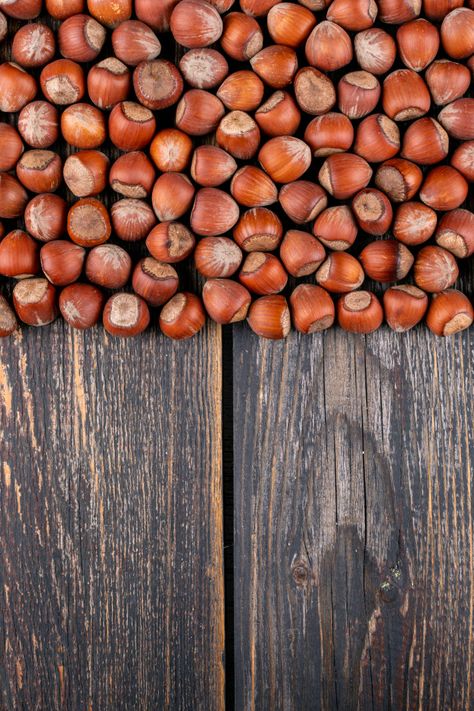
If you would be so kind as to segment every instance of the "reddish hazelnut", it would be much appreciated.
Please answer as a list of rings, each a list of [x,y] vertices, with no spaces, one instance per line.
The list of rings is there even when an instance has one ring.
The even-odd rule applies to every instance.
[[[301,277],[306,276],[315,272],[324,260],[326,255],[325,250],[321,243],[314,237],[310,234],[304,231],[291,229],[287,231],[283,240],[280,246],[280,257],[282,262],[288,273],[295,277]]]
[[[14,126],[4,123],[0,123],[0,145],[1,149],[0,154],[0,171],[8,171],[14,169],[24,149],[20,136]]]
[[[21,230],[14,230],[6,235],[0,243],[0,275],[20,279],[34,275],[39,272],[39,251],[37,243],[25,232]]]
[[[185,80],[191,87],[199,89],[210,89],[220,84],[225,78],[229,71],[228,63],[224,56],[216,50],[208,48],[198,48],[190,50],[184,54],[179,63],[179,67]]]
[[[281,221],[276,214],[267,208],[263,207],[256,207],[244,212],[240,218],[233,231],[233,236],[236,243],[246,252],[263,251],[271,251],[277,248],[281,241],[283,234],[283,229]]]
[[[18,112],[36,97],[37,90],[36,80],[22,68],[16,64],[10,62],[6,62],[0,65],[0,111],[7,112]]]
[[[151,255],[160,262],[169,263],[176,263],[184,260],[193,252],[196,242],[194,236],[187,227],[177,222],[161,222],[152,229],[146,240],[146,245]]]
[[[195,149],[191,165],[191,175],[194,181],[200,185],[206,187],[216,187],[227,181],[235,172],[237,168],[237,163],[231,155],[217,146],[209,145],[202,145]]]
[[[134,199],[123,199],[114,203],[111,208],[110,213],[113,228],[114,232],[119,239],[128,242],[133,242],[144,240],[155,225],[157,220],[153,211],[149,204],[142,200]]]
[[[287,215],[292,221],[298,224],[304,224],[316,218],[327,206],[327,197],[325,191],[317,184],[307,180],[298,180],[282,186],[279,193],[279,200],[280,204]]]
[[[244,13],[252,16],[261,17],[266,16],[272,7],[277,4],[278,0],[240,0],[240,5]]]
[[[439,123],[430,117],[424,117],[412,123],[407,129],[404,135],[401,155],[405,158],[421,165],[433,164],[442,161],[447,157],[449,149],[449,138],[447,133]]]
[[[420,117],[425,114],[429,110],[431,102],[429,91],[423,79],[414,71],[407,69],[401,69],[395,71],[388,75],[384,81],[383,86],[382,104],[385,112],[388,116],[396,121],[405,121]]]
[[[334,153],[345,152],[349,150],[352,145],[354,137],[354,131],[353,126],[348,117],[343,114],[331,112],[315,118],[310,121],[306,128],[304,135],[304,140],[310,147],[315,157],[325,157]]]
[[[229,75],[222,83],[217,92],[218,97],[229,110],[251,111],[256,109],[261,103],[264,92],[264,86],[262,81],[253,71],[245,70],[240,70]]]
[[[71,206],[68,212],[67,223],[67,231],[72,241],[84,247],[92,247],[104,243],[110,238],[111,232],[111,227],[109,215],[106,207],[98,200],[94,198],[85,198],[78,201]]]
[[[48,27],[40,23],[33,23],[21,26],[14,35],[12,47],[12,60],[21,66],[29,68],[42,66],[49,62],[53,59],[55,52],[55,40],[53,31]]]
[[[15,310],[20,320],[28,325],[37,327],[47,325],[55,320],[58,314],[56,302],[56,289],[47,279],[39,278],[27,279],[18,282],[13,290],[13,302]]]
[[[456,290],[449,289],[433,295],[426,319],[426,323],[429,329],[437,336],[449,336],[459,332],[471,326],[474,319],[474,313],[472,305],[467,296]]]
[[[258,154],[258,159],[261,165],[274,181],[280,183],[289,183],[301,177],[311,165],[311,151],[308,145],[300,139],[290,136],[283,136],[273,138],[263,145]]]
[[[133,198],[145,198],[151,193],[155,179],[155,170],[151,162],[143,152],[138,151],[134,151],[122,155],[114,162],[110,170],[109,181],[113,190],[126,197]]]
[[[463,5],[465,0],[423,0],[423,12],[431,21],[442,21],[447,14],[452,10]]]
[[[29,20],[34,19],[41,13],[42,0],[2,0],[1,6],[6,15],[17,20]]]
[[[441,38],[444,50],[452,59],[460,59],[469,57],[474,54],[474,10],[467,8],[461,7],[453,10],[444,18],[441,27]]]
[[[375,163],[381,162],[389,159],[395,156],[398,152],[400,148],[400,132],[396,123],[383,114],[372,114],[361,121],[357,128],[357,132],[353,149],[356,154],[368,161]]]
[[[199,136],[208,134],[216,129],[225,112],[222,102],[215,96],[209,92],[198,89],[191,89],[184,94],[177,106],[175,122],[177,127],[186,133],[193,136]]]
[[[150,321],[150,315],[148,307],[145,301],[140,297],[134,294],[124,293],[119,292],[111,296],[106,303],[103,312],[103,324],[106,331],[113,336],[128,337],[136,336],[146,330]]]
[[[471,256],[474,252],[474,214],[468,210],[462,209],[456,209],[445,214],[441,219],[436,232],[436,241],[438,245],[446,249],[459,258],[465,258]]]
[[[397,209],[392,229],[393,235],[399,241],[407,245],[417,245],[426,242],[434,233],[437,223],[437,217],[436,212],[429,207],[419,202],[402,202]]]
[[[341,112],[353,120],[362,118],[374,110],[380,98],[381,90],[378,79],[373,75],[365,71],[355,71],[347,74],[340,79],[338,86],[338,106]]]
[[[326,16],[328,20],[334,22],[351,31],[357,31],[369,28],[373,25],[378,13],[378,9],[375,0],[333,0],[328,9]]]
[[[77,197],[86,197],[99,194],[105,189],[107,182],[107,175],[109,164],[109,160],[106,155],[98,151],[91,150],[89,151],[81,151],[68,157],[65,162],[63,172],[64,180],[70,191]]]
[[[313,28],[316,24],[316,19],[313,12],[301,5],[291,2],[280,2],[272,7],[269,11],[267,17],[267,28],[272,39],[276,44],[285,45],[296,48],[304,43]]]
[[[294,81],[294,88],[296,100],[300,108],[306,113],[312,115],[318,115],[326,113],[331,110],[336,102],[336,92],[333,83],[329,77],[313,67],[303,67],[298,72]]]
[[[260,142],[260,129],[252,117],[248,114],[242,111],[231,111],[222,118],[217,128],[216,135],[216,139],[219,146],[236,158],[243,160],[247,160],[253,157],[259,148]]]
[[[333,300],[326,290],[318,286],[309,284],[300,284],[292,293],[290,297],[290,304],[292,317],[295,328],[300,332],[305,334],[318,333],[327,329],[333,325],[335,317],[335,309]]]
[[[0,173],[0,218],[9,219],[20,217],[23,213],[28,200],[28,196],[22,184],[14,177],[6,173]]]
[[[400,56],[405,66],[417,72],[424,70],[435,58],[438,52],[440,41],[438,30],[434,25],[424,19],[416,19],[401,25],[397,31],[397,40]]]
[[[287,92],[281,91],[275,91],[257,110],[255,114],[255,119],[263,132],[270,136],[293,135],[297,130],[300,124],[301,118],[301,113],[293,98]]]
[[[248,207],[261,207],[270,205],[276,202],[278,195],[278,191],[274,183],[268,175],[258,167],[250,165],[245,165],[236,172],[231,180],[230,191],[235,200],[241,205]]]
[[[381,305],[375,294],[368,291],[357,291],[352,293],[343,295],[338,301],[337,306],[337,312],[338,322],[341,328],[349,332],[367,334],[371,333],[379,328],[383,321],[383,310]]]
[[[345,293],[358,289],[362,284],[364,280],[364,272],[360,263],[356,258],[345,252],[334,252],[327,257],[316,273],[316,280],[318,284],[332,293]]]
[[[216,42],[222,34],[223,30],[223,22],[217,10],[209,3],[204,0],[181,0],[174,8],[171,14],[170,23],[170,28],[174,38],[178,43],[187,48],[195,48],[206,47]]]
[[[203,276],[207,278],[224,278],[232,276],[238,269],[242,261],[242,252],[239,246],[231,239],[219,236],[217,237],[206,237],[200,240],[197,245],[194,254],[195,265],[198,272]]]
[[[59,28],[58,33],[59,50],[62,56],[67,59],[79,62],[89,62],[95,59],[101,51],[105,41],[106,35],[106,31],[103,26],[90,16],[83,14],[79,14],[71,17],[62,22]]]
[[[467,181],[474,182],[474,140],[464,142],[455,150],[451,158],[451,165],[461,173]]]
[[[154,59],[160,54],[161,48],[161,43],[153,30],[146,24],[138,20],[128,20],[118,25],[112,34],[112,44],[115,56],[127,65],[134,66],[138,65],[140,62]]]
[[[104,143],[106,136],[106,126],[103,113],[97,108],[88,104],[83,103],[79,103],[67,107],[63,112],[61,118],[61,132],[63,137],[67,143],[77,148],[84,149],[90,149],[97,148]]]
[[[8,302],[4,297],[0,295],[0,337],[6,337],[10,335],[17,329],[18,325],[17,320],[15,314],[13,310],[10,306]]]
[[[61,314],[66,322],[74,328],[82,330],[92,327],[97,324],[103,309],[104,297],[101,291],[93,285],[81,283],[75,283],[65,287],[61,292],[59,298],[59,307]]]
[[[51,283],[57,286],[64,286],[72,283],[78,280],[81,274],[85,257],[85,249],[67,240],[55,240],[47,243],[42,246],[40,253],[41,268],[44,274]]]
[[[437,105],[443,106],[462,97],[469,88],[471,81],[471,74],[468,67],[458,63],[444,59],[439,59],[431,64],[426,71],[425,75],[425,79],[434,102]]]
[[[392,223],[393,213],[391,203],[385,194],[374,188],[366,188],[355,195],[352,201],[352,209],[361,230],[368,234],[378,236],[385,234],[389,229]]]
[[[85,7],[85,0],[45,0],[46,10],[49,15],[58,20],[64,20],[73,15],[78,14],[83,12]]]
[[[131,273],[132,264],[130,255],[123,248],[113,244],[103,244],[94,247],[88,254],[85,267],[86,277],[92,282],[100,286],[110,289],[118,289],[123,287],[127,282]]]
[[[163,172],[182,172],[187,168],[193,151],[193,144],[191,138],[186,134],[178,129],[172,128],[165,128],[158,132],[154,138],[150,146],[150,154],[158,169]]]
[[[350,153],[336,153],[328,157],[323,164],[319,173],[319,181],[324,188],[332,195],[336,198],[342,200],[351,197],[360,190],[367,186],[372,176],[372,170],[368,163],[361,157]]]
[[[119,149],[125,151],[136,151],[145,148],[151,141],[154,135],[156,128],[156,121],[152,112],[140,104],[128,101],[124,101],[114,106],[109,117],[109,135],[112,142]]]
[[[420,168],[410,161],[400,158],[394,158],[384,162],[377,170],[375,177],[375,183],[377,187],[387,194],[390,199],[394,202],[404,202],[413,198],[418,191],[423,179],[423,174]]]
[[[31,147],[42,149],[47,148],[57,141],[59,134],[58,112],[56,108],[46,101],[35,101],[26,105],[21,111],[18,120],[18,130],[26,143]]]
[[[221,45],[226,54],[233,59],[239,61],[244,61],[248,60],[262,49],[263,45],[263,34],[257,21],[252,17],[240,12],[231,12],[223,18],[223,32],[220,39]]]
[[[174,295],[163,308],[160,314],[159,323],[161,330],[166,336],[176,340],[181,340],[189,338],[195,335],[205,326],[206,316],[200,297],[186,291]]]
[[[281,89],[291,84],[298,68],[298,59],[295,51],[290,47],[279,45],[269,45],[250,58],[250,63],[253,70],[268,86],[277,89]]]
[[[451,253],[439,246],[428,245],[424,247],[419,251],[414,264],[414,277],[416,285],[421,289],[428,292],[439,292],[449,288],[454,284],[459,275],[459,271],[456,260]]]
[[[133,72],[133,82],[135,93],[140,104],[152,110],[158,110],[170,107],[176,103],[181,95],[183,90],[183,81],[179,71],[170,61],[158,59],[149,61],[140,62]]]
[[[422,3],[422,0],[378,0],[379,13],[378,18],[382,22],[389,24],[401,24],[415,18],[420,15]]]
[[[349,248],[356,240],[358,229],[351,210],[345,205],[340,205],[325,209],[316,219],[313,226],[313,234],[327,247],[334,251],[343,251]]]
[[[35,193],[54,192],[58,189],[62,179],[62,163],[59,155],[51,151],[46,150],[34,149],[24,153],[16,165],[16,169],[17,177],[28,190]]]
[[[266,295],[280,293],[285,287],[288,280],[288,275],[278,258],[267,252],[260,252],[256,251],[249,254],[246,258],[239,272],[239,279],[242,284],[253,293],[260,295]]]
[[[132,0],[115,0],[112,2],[109,0],[87,0],[87,5],[89,13],[101,23],[112,28],[117,27],[120,23],[124,23],[131,17],[132,11]]]
[[[191,213],[190,222],[192,230],[197,234],[201,236],[214,236],[224,234],[232,229],[239,219],[239,207],[232,197],[222,190],[215,188],[202,188],[197,192]]]
[[[68,59],[59,59],[45,66],[41,73],[40,78],[41,89],[47,100],[56,105],[65,105],[72,104],[81,100],[85,92],[85,83],[83,70],[80,65]]]
[[[414,259],[413,255],[405,245],[393,239],[386,239],[369,243],[362,251],[359,256],[366,274],[369,278],[382,283],[397,281],[405,278],[413,265]]]
[[[396,58],[396,46],[395,42],[391,36],[381,28],[371,28],[360,32],[354,37],[354,49],[357,61],[360,67],[364,70],[376,75],[388,73],[393,65]]]
[[[306,41],[305,50],[306,59],[310,65],[319,69],[324,72],[329,72],[338,70],[350,63],[353,57],[353,50],[351,38],[343,28],[335,23],[327,21],[324,21],[317,24],[314,28]]]
[[[384,293],[383,302],[386,321],[392,330],[399,333],[408,331],[418,324],[423,318],[426,312],[428,305],[428,297],[422,290],[412,285],[405,284],[389,287]]]
[[[241,284],[232,280],[231,279],[209,279],[204,285],[202,295],[204,305],[209,316],[218,324],[226,324],[239,322],[246,318],[251,301],[251,296],[248,290]]]
[[[179,0],[135,0],[135,11],[138,19],[142,21],[157,31],[163,32],[169,30],[169,22],[172,11]]]
[[[67,203],[63,198],[54,194],[46,193],[37,195],[27,204],[24,217],[26,229],[34,238],[42,242],[48,242],[59,239],[66,233],[67,209]]]
[[[154,210],[160,222],[175,220],[185,214],[191,207],[195,193],[195,189],[188,177],[184,174],[178,173],[164,173],[159,177],[154,186],[152,194],[152,202]]]
[[[439,121],[449,134],[453,138],[461,140],[474,140],[474,98],[465,98],[459,99],[444,107],[438,117]]]
[[[287,302],[285,297],[277,295],[270,295],[259,298],[252,303],[249,310],[248,323],[253,332],[259,336],[273,340],[279,340],[287,337],[291,328],[291,317]]]
[[[428,206],[436,210],[443,211],[452,210],[460,206],[466,198],[468,193],[468,183],[460,173],[450,166],[443,165],[433,168],[426,176],[420,191],[420,199]]]
[[[87,86],[90,99],[96,106],[102,109],[111,109],[114,105],[126,100],[130,91],[131,79],[129,71],[123,63],[114,57],[110,57],[103,60],[91,68],[87,77]]]
[[[176,292],[179,286],[179,279],[176,270],[169,264],[158,261],[152,257],[146,257],[138,262],[133,272],[132,285],[135,292],[144,299],[151,307],[157,307],[167,302]]]

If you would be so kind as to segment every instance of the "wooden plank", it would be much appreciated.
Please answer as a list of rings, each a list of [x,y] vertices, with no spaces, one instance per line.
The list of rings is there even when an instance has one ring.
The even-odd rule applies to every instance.
[[[2,455],[0,525],[0,639],[2,659],[0,666],[0,708],[60,710],[172,709],[218,711],[224,707],[224,634],[221,481],[221,352],[220,329],[212,325],[190,343],[169,343],[155,329],[132,341],[110,338],[100,327],[82,335],[57,322],[50,329],[25,329],[17,337],[0,342],[0,442]]]
[[[473,644],[474,579],[472,470],[474,451],[472,422],[474,390],[471,371],[474,349],[470,332],[446,340],[434,338],[423,326],[411,333],[397,336],[385,328],[369,337],[346,335],[336,328],[323,336],[303,337],[293,334],[286,343],[263,342],[241,327],[234,332],[235,480],[235,684],[237,711],[332,709],[466,709],[474,707]]]

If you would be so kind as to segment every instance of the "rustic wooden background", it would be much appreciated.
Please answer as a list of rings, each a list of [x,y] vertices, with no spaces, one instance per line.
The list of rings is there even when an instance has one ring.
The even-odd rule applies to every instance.
[[[430,709],[457,711],[474,709],[473,644],[474,590],[473,498],[470,485],[473,463],[473,347],[471,331],[447,340],[434,338],[422,326],[400,337],[384,328],[369,337],[345,334],[338,329],[306,338],[293,333],[284,344],[258,340],[244,324],[223,330],[212,324],[189,343],[173,344],[154,329],[132,342],[111,338],[100,328],[81,334],[58,322],[48,329],[25,329],[13,339],[0,340],[0,711],[301,711]],[[466,267],[462,287],[472,297],[473,273]]]

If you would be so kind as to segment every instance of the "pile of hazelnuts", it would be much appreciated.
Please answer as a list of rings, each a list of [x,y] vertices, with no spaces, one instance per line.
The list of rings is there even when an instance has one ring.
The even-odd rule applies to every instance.
[[[7,113],[0,125],[0,275],[12,280],[12,304],[0,295],[0,337],[14,333],[19,321],[36,327],[51,323],[60,313],[73,328],[88,329],[100,320],[112,335],[133,336],[146,329],[156,308],[161,332],[178,340],[197,334],[208,316],[220,325],[246,320],[259,336],[275,339],[286,337],[292,325],[302,333],[319,332],[337,323],[350,332],[371,333],[385,320],[394,331],[407,331],[423,320],[436,335],[451,335],[472,325],[474,313],[470,298],[454,287],[459,275],[458,261],[474,254],[474,214],[463,207],[474,175],[474,98],[467,98],[474,69],[474,0],[133,0],[44,0],[4,0],[0,0],[0,34],[8,60],[0,65],[0,111]],[[191,259],[203,281],[202,296],[181,289],[177,263]],[[375,283],[386,285],[382,298],[377,297]],[[175,59],[176,43],[183,48],[181,59]]]

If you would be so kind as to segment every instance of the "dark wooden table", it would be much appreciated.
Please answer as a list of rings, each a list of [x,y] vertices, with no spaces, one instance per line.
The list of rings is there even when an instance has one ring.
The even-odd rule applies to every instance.
[[[422,328],[401,337],[384,329],[369,337],[350,336],[338,330],[307,338],[292,335],[285,344],[259,341],[244,325],[224,334],[214,325],[189,343],[173,344],[154,331],[132,342],[113,339],[100,330],[75,334],[59,322],[49,329],[26,329],[17,338],[0,342],[1,511],[1,697],[3,710],[225,709],[226,673],[229,709],[235,685],[235,709],[472,709],[474,698],[472,671],[474,590],[472,467],[472,337],[469,332],[449,340],[435,339]],[[234,492],[233,514],[234,536],[223,549],[223,472],[227,506]],[[227,563],[227,612],[225,616],[224,557]]]
[[[51,328],[25,329],[12,339],[0,339],[0,711],[285,711],[418,710],[467,711],[474,708],[474,556],[472,472],[474,465],[473,424],[472,331],[447,340],[435,338],[423,327],[399,336],[384,328],[370,336],[352,336],[337,329],[307,338],[292,334],[285,343],[265,342],[240,325],[224,331],[212,324],[190,342],[174,344],[153,330],[132,341],[109,338],[101,328],[76,334],[58,320]],[[465,268],[461,286],[472,298],[473,268]]]

